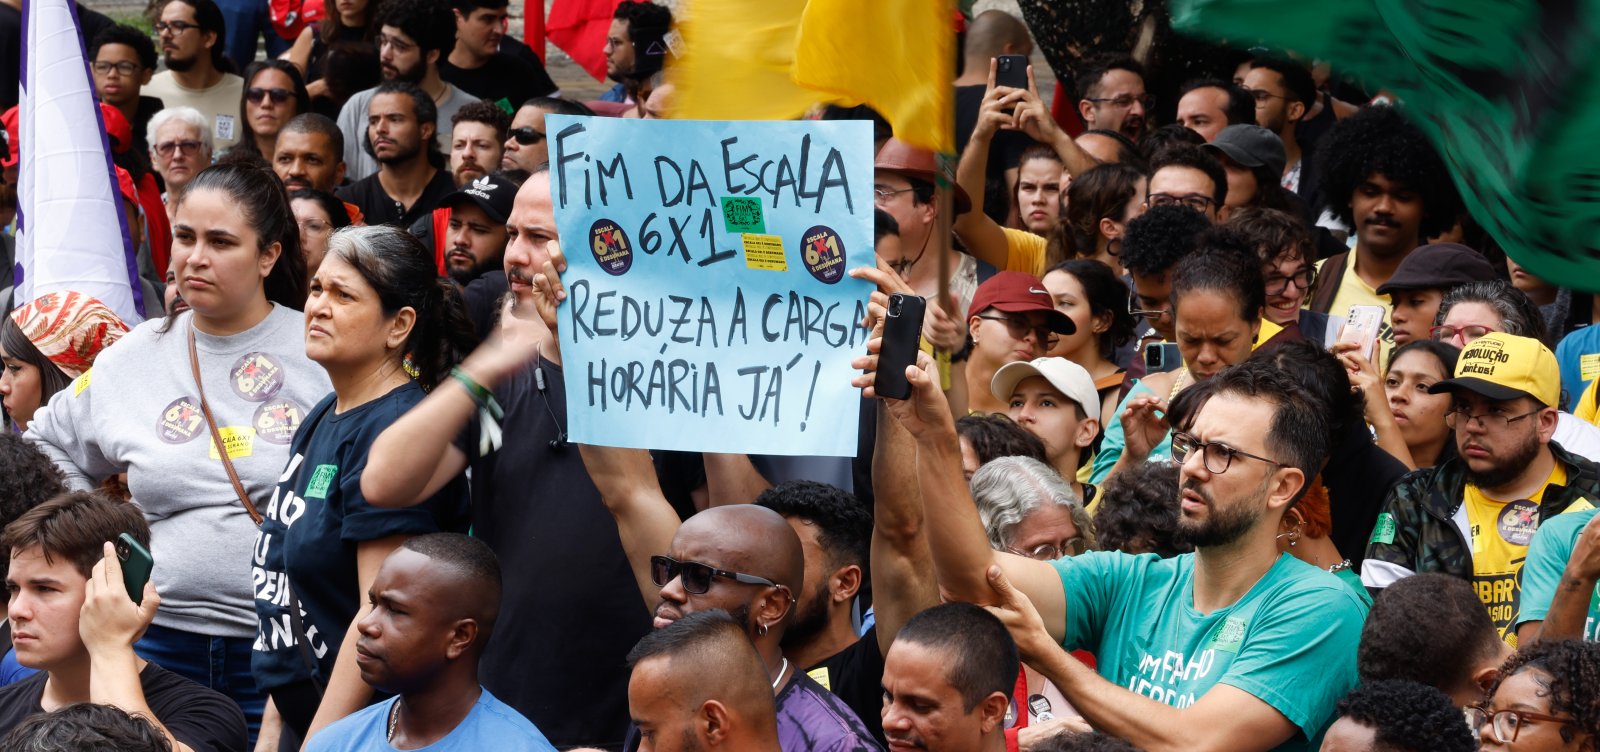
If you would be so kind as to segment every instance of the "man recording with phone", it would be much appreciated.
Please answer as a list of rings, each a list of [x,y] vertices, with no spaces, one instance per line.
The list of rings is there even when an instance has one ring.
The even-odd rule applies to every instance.
[[[153,619],[160,600],[144,566],[139,581],[124,580],[123,560],[148,562],[149,529],[141,511],[131,504],[119,503],[87,491],[59,495],[22,515],[0,534],[0,544],[10,556],[6,582],[15,648],[20,664],[42,672],[0,689],[0,736],[31,716],[81,702],[103,703],[149,719],[179,751],[245,750],[247,742],[245,718],[230,699],[140,658],[132,647]]]

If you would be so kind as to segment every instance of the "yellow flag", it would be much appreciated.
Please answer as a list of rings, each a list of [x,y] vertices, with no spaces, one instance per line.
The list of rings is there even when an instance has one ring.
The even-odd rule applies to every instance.
[[[722,120],[749,119],[793,119],[801,116],[825,95],[799,87],[793,79],[794,53],[804,0],[691,0],[678,6],[687,15],[676,25],[683,37],[683,56],[670,65],[668,74],[677,91],[671,111],[674,118]]]
[[[954,28],[949,0],[810,0],[804,7],[794,59],[794,80],[802,86],[833,94],[825,99],[872,106],[892,124],[897,139],[940,153],[953,153]]]

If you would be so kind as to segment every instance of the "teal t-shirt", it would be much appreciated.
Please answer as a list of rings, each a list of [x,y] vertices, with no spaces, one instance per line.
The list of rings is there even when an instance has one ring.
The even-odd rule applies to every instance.
[[[1580,532],[1599,510],[1591,509],[1560,514],[1543,522],[1537,530],[1529,546],[1527,558],[1522,570],[1522,584],[1519,615],[1513,620],[1516,625],[1529,621],[1542,621],[1547,617],[1552,600]],[[1582,635],[1586,641],[1600,641],[1600,584],[1592,594]]]
[[[1141,380],[1136,380],[1131,387],[1128,394],[1114,410],[1118,418],[1105,427],[1105,434],[1100,448],[1093,458],[1089,482],[1101,486],[1124,451],[1126,439],[1120,417],[1130,400],[1137,395],[1155,393]],[[1170,430],[1150,452],[1148,460],[1171,460],[1171,435]]]
[[[1276,709],[1302,731],[1278,750],[1317,750],[1338,700],[1357,684],[1356,652],[1367,608],[1337,576],[1284,554],[1237,603],[1204,615],[1195,610],[1193,599],[1194,554],[1163,559],[1154,554],[1134,555],[1117,552],[1092,552],[1055,561],[1067,601],[1064,648],[1088,650],[1096,656],[1098,673],[1117,685],[1177,708],[1190,706],[1219,682],[1247,692]]]

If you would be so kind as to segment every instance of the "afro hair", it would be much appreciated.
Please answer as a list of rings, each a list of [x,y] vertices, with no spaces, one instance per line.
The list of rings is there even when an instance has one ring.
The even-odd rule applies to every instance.
[[[1338,703],[1335,715],[1374,730],[1374,748],[1396,752],[1471,752],[1477,749],[1477,740],[1448,695],[1433,687],[1418,682],[1395,680],[1385,680],[1359,685]]]
[[[1324,198],[1346,224],[1354,226],[1351,198],[1358,186],[1375,173],[1418,193],[1424,203],[1420,233],[1423,238],[1435,236],[1453,226],[1462,210],[1461,200],[1443,160],[1418,127],[1393,106],[1368,106],[1337,123],[1318,145],[1318,168]]]
[[[1182,205],[1156,206],[1129,222],[1120,257],[1121,262],[1128,271],[1140,276],[1156,275],[1171,269],[1181,258],[1193,252],[1202,234],[1212,227],[1212,223],[1201,213]]]

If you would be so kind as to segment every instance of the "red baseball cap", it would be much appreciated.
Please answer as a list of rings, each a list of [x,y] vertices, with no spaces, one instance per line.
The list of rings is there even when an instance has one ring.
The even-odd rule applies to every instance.
[[[974,296],[967,315],[969,319],[990,308],[1010,313],[1019,313],[1039,311],[1047,314],[1046,321],[1051,330],[1060,334],[1075,334],[1076,327],[1072,320],[1056,308],[1052,298],[1040,280],[1033,276],[1022,272],[1005,271],[997,273],[979,286]]]

